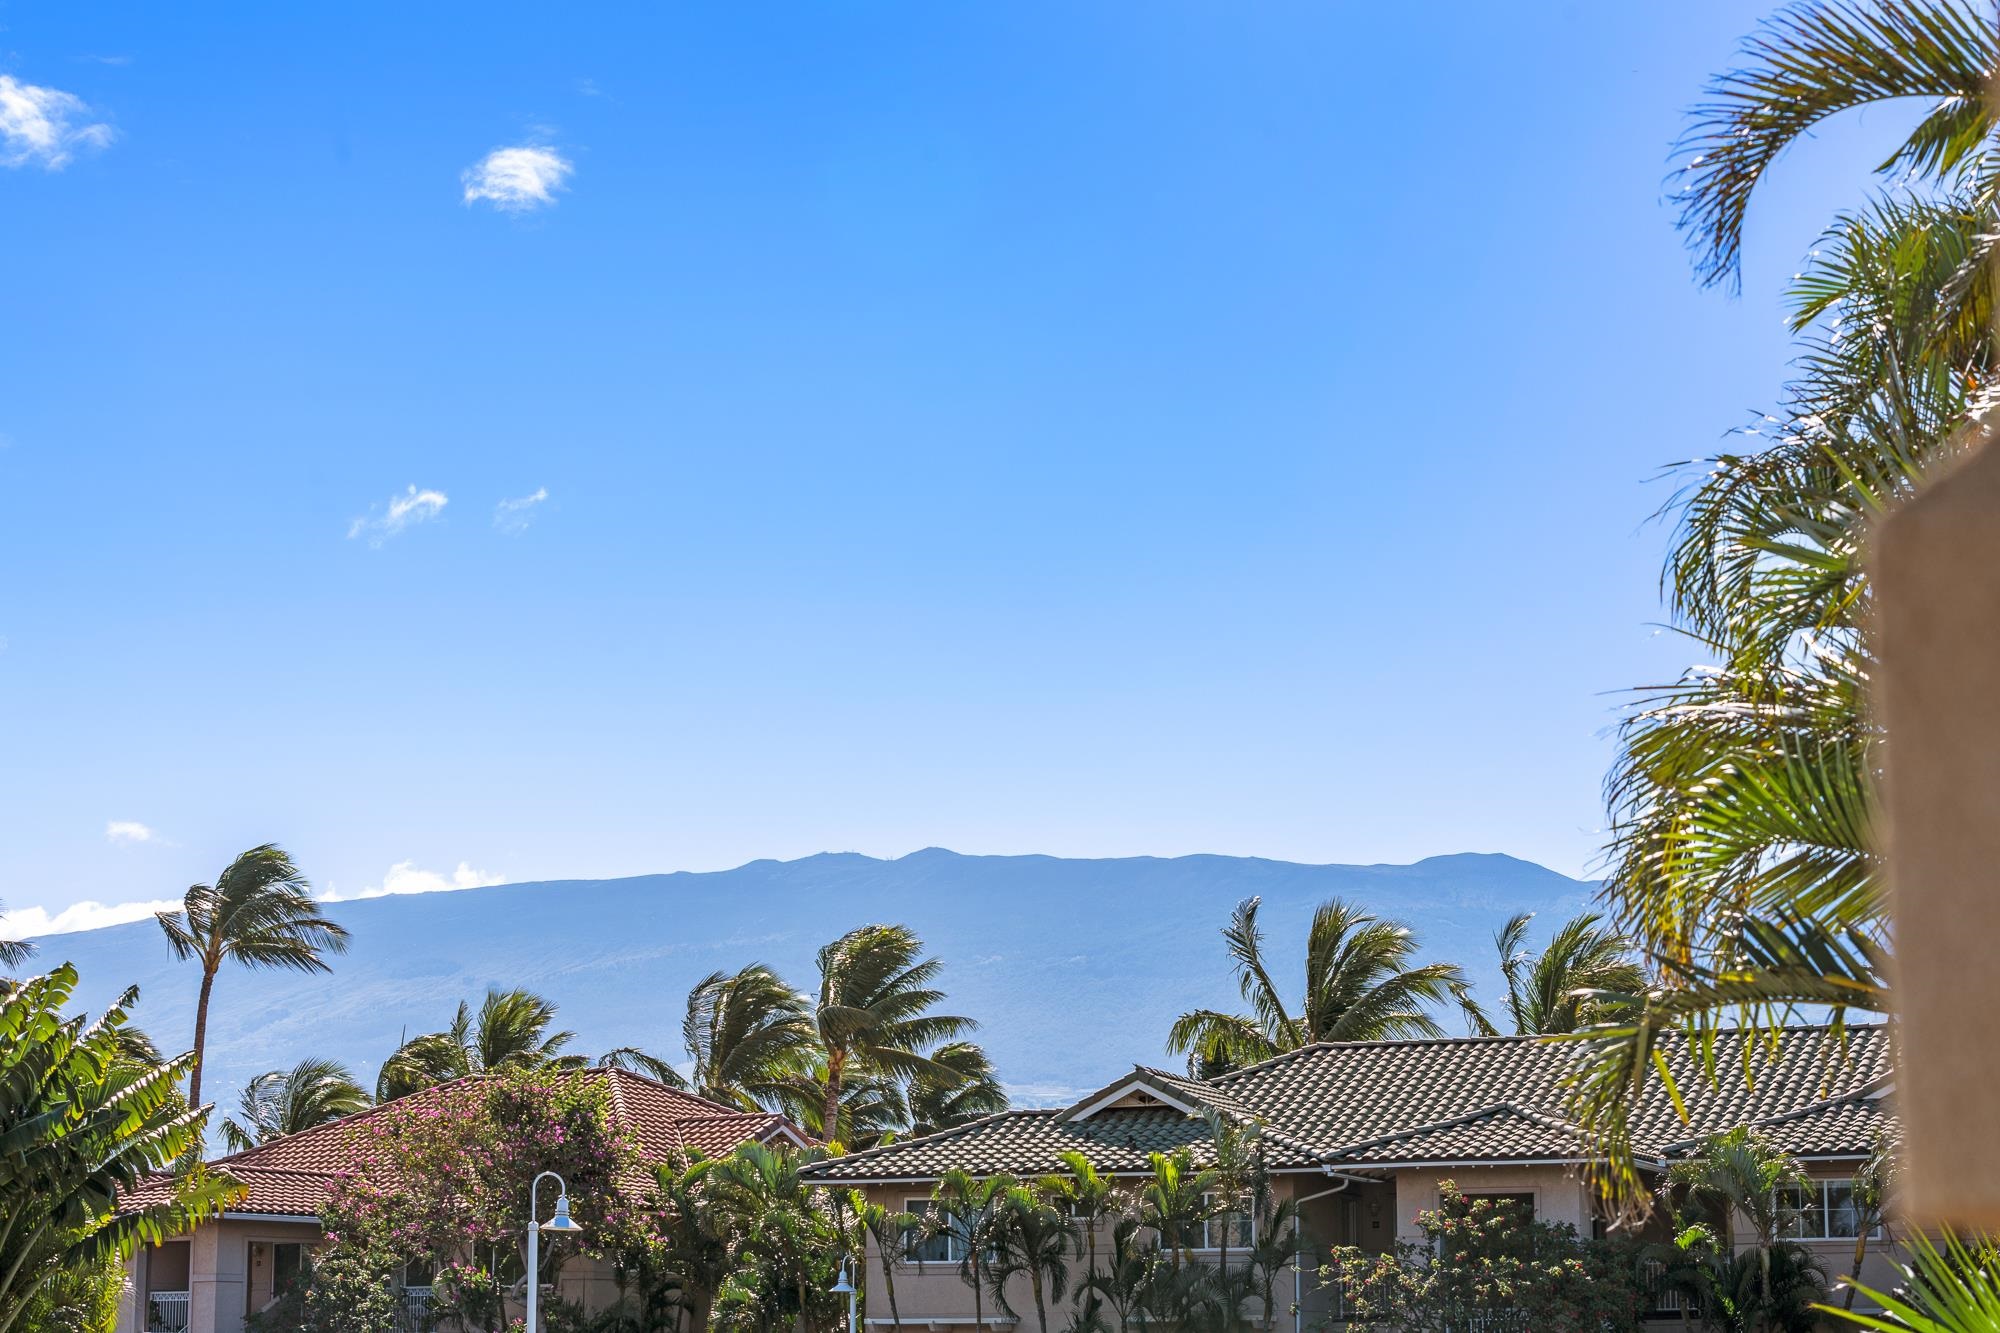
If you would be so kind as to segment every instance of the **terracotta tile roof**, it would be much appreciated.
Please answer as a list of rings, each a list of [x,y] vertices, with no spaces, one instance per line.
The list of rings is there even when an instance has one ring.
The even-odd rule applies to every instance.
[[[249,1188],[246,1197],[231,1206],[229,1212],[315,1217],[338,1173],[353,1168],[353,1131],[391,1107],[421,1106],[465,1095],[483,1080],[476,1076],[433,1087],[343,1119],[211,1161],[211,1168],[231,1175]],[[670,1087],[629,1071],[592,1068],[573,1072],[572,1077],[607,1080],[612,1123],[633,1133],[641,1160],[649,1167],[693,1151],[717,1157],[745,1141],[762,1141],[785,1135],[809,1142],[785,1117],[762,1112],[745,1112]],[[167,1185],[154,1181],[124,1197],[125,1206],[137,1207],[166,1198]],[[651,1174],[642,1171],[624,1183],[629,1188],[643,1188]]]
[[[1590,1149],[1564,1114],[1563,1080],[1579,1048],[1529,1037],[1317,1044],[1208,1081],[1141,1067],[1064,1112],[1009,1112],[935,1135],[910,1139],[811,1166],[806,1174],[825,1181],[926,1180],[949,1168],[1031,1175],[1056,1169],[1056,1153],[1071,1147],[1085,1151],[1101,1171],[1145,1171],[1147,1152],[1188,1144],[1199,1154],[1210,1139],[1204,1121],[1165,1108],[1084,1110],[1131,1081],[1149,1083],[1187,1105],[1201,1104],[1264,1123],[1271,1166],[1388,1169],[1413,1163],[1587,1157]],[[1750,1081],[1742,1077],[1743,1034],[1718,1035],[1714,1081],[1705,1078],[1678,1036],[1660,1040],[1690,1116],[1683,1122],[1658,1079],[1651,1079],[1631,1118],[1640,1151],[1655,1158],[1740,1123],[1763,1123],[1797,1154],[1826,1156],[1867,1153],[1889,1112],[1878,1103],[1856,1104],[1889,1077],[1889,1037],[1882,1027],[1849,1026],[1844,1039],[1825,1027],[1790,1028],[1769,1059],[1753,1044]]]

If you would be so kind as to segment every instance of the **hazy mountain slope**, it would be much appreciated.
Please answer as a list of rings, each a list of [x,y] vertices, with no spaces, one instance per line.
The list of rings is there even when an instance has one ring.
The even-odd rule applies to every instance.
[[[1515,910],[1540,912],[1545,925],[1585,904],[1594,886],[1503,855],[1447,855],[1407,866],[1315,866],[1226,856],[1076,860],[1037,856],[969,857],[933,848],[888,862],[850,853],[751,863],[726,872],[655,875],[608,881],[554,881],[335,904],[331,910],[354,934],[353,948],[329,978],[226,970],[217,983],[208,1085],[226,1103],[252,1074],[316,1053],[349,1062],[366,1083],[401,1036],[444,1027],[458,998],[479,996],[488,984],[528,986],[556,999],[583,1052],[632,1043],[680,1060],[678,1029],[686,990],[702,974],[760,959],[809,989],[816,947],[859,922],[910,923],[947,964],[944,982],[956,1010],[976,1017],[1001,1072],[1024,1101],[1051,1100],[1100,1083],[1137,1060],[1161,1061],[1164,1031],[1182,1008],[1236,1002],[1218,932],[1238,899],[1261,893],[1273,953],[1294,981],[1311,906],[1336,894],[1411,924],[1429,956],[1466,964],[1490,998],[1497,983],[1491,934]],[[43,940],[42,960],[77,962],[93,1008],[133,981],[143,988],[138,1020],[168,1050],[188,1044],[196,973],[172,961],[157,926],[147,922]]]

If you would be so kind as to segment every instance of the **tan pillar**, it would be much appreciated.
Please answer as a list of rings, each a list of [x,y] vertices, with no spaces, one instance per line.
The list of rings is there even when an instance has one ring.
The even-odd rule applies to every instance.
[[[1877,699],[1885,743],[1884,830],[1897,967],[1893,993],[1900,1021],[1896,1106],[1905,1130],[1903,1187],[1910,1216],[1926,1221],[2000,1227],[2000,1155],[1987,1150],[2000,1100],[1993,1015],[2000,1010],[2000,450],[1986,445],[1892,514],[1880,527],[1873,557],[1878,663]]]

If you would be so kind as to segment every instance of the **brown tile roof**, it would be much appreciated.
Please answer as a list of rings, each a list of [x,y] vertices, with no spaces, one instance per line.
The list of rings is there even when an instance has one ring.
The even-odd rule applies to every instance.
[[[353,1131],[390,1108],[419,1106],[465,1095],[482,1080],[476,1076],[425,1089],[349,1117],[212,1161],[209,1165],[248,1186],[247,1196],[230,1207],[229,1212],[314,1217],[339,1173],[353,1168]],[[570,1077],[607,1080],[612,1123],[633,1133],[641,1160],[649,1166],[694,1151],[718,1157],[744,1141],[762,1141],[785,1135],[809,1141],[783,1117],[763,1112],[746,1112],[673,1088],[629,1071],[592,1068],[573,1072]],[[124,1197],[124,1204],[137,1207],[165,1198],[166,1183],[156,1181]],[[649,1177],[642,1174],[625,1184],[640,1189]]]
[[[1589,1156],[1584,1132],[1569,1120],[1534,1109],[1508,1104],[1497,1104],[1448,1119],[1338,1147],[1323,1154],[1321,1160],[1331,1165],[1410,1165],[1436,1163],[1575,1161]]]
[[[1094,1102],[1134,1079],[1153,1085],[1182,1101],[1260,1120],[1266,1127],[1268,1160],[1274,1169],[1320,1166],[1336,1169],[1389,1169],[1414,1163],[1587,1158],[1591,1149],[1564,1113],[1563,1080],[1579,1048],[1529,1037],[1316,1044],[1206,1082],[1143,1067],[1063,1112],[1009,1112],[935,1135],[906,1140],[810,1166],[807,1175],[826,1181],[923,1180],[950,1168],[1032,1175],[1055,1169],[1057,1152],[1072,1147],[1085,1151],[1101,1171],[1145,1171],[1147,1152],[1188,1145],[1199,1154],[1210,1138],[1203,1120],[1164,1109],[1107,1109],[1080,1115]],[[1743,1034],[1718,1036],[1714,1079],[1705,1078],[1678,1036],[1660,1040],[1690,1116],[1683,1122],[1658,1079],[1650,1080],[1630,1119],[1637,1148],[1654,1158],[1740,1123],[1766,1123],[1796,1154],[1824,1156],[1866,1154],[1889,1115],[1879,1103],[1855,1104],[1888,1078],[1890,1052],[1886,1028],[1851,1025],[1843,1038],[1823,1027],[1790,1028],[1769,1058],[1753,1044],[1750,1080],[1742,1076]]]

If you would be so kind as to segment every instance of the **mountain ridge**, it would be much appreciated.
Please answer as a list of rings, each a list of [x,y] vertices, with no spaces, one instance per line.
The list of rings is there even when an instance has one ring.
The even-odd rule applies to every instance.
[[[365,1083],[403,1035],[442,1029],[459,999],[477,1000],[488,985],[530,987],[548,996],[587,1054],[629,1043],[680,1060],[679,1025],[687,987],[707,971],[765,961],[794,985],[809,988],[817,946],[863,921],[905,921],[942,961],[951,1010],[973,1016],[1003,1078],[1023,1104],[1065,1100],[1136,1062],[1175,1063],[1161,1048],[1168,1024],[1182,1009],[1238,1003],[1219,932],[1238,900],[1261,894],[1268,947],[1283,985],[1295,985],[1306,923],[1316,903],[1335,895],[1414,928],[1422,957],[1465,965],[1481,995],[1494,997],[1499,976],[1490,935],[1516,910],[1563,917],[1586,906],[1596,886],[1503,853],[1445,853],[1408,864],[1322,865],[1216,854],[1075,859],[1038,854],[970,855],[931,846],[892,859],[829,851],[787,861],[764,857],[727,870],[662,872],[607,879],[540,880],[421,894],[333,900],[326,909],[354,934],[330,976],[224,970],[211,1019],[209,1087],[227,1104],[250,1076],[313,1054],[343,1060]],[[165,1049],[183,1049],[191,1022],[196,973],[171,958],[155,923],[144,921],[39,939],[42,963],[71,959],[82,972],[81,1001],[96,1009],[132,982],[143,989],[137,1019]]]

